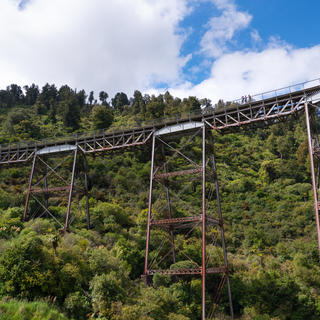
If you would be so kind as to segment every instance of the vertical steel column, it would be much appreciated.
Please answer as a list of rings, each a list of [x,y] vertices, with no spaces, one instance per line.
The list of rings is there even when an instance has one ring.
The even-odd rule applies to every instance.
[[[148,259],[149,251],[150,231],[151,214],[152,206],[152,196],[153,178],[154,164],[155,144],[156,143],[155,139],[155,135],[153,133],[152,148],[151,162],[150,177],[149,197],[148,208],[147,228],[146,247],[145,257],[144,276],[144,280],[147,285],[148,267]]]
[[[206,314],[205,305],[206,297],[205,292],[206,270],[206,128],[205,123],[203,123],[202,136],[202,320],[205,320]]]
[[[168,179],[166,179],[165,182],[166,195],[167,199],[168,215],[169,219],[173,218],[172,217],[171,210],[171,205],[169,189],[168,183],[169,183]],[[174,234],[172,226],[169,227],[170,239],[171,237],[172,254],[173,264],[177,263],[176,262],[175,248],[174,241]],[[164,174],[167,174],[166,159],[164,148],[163,144],[162,146],[162,153],[164,160],[164,162],[163,166]]]
[[[219,185],[218,181],[216,164],[215,159],[214,148],[214,144],[212,134],[209,135],[210,138],[210,142],[212,150],[212,166],[214,174],[215,184],[217,202],[218,208],[220,227],[221,237],[223,250],[225,267],[227,268],[227,273],[228,271],[228,266],[227,255],[224,232],[223,221],[219,191]],[[229,303],[231,319],[235,318],[234,317],[233,310],[233,306],[232,299],[230,281],[229,276],[230,275],[226,274],[227,286],[228,291]]]
[[[48,210],[48,201],[49,197],[48,190],[47,175],[48,174],[47,170],[47,166],[45,166],[44,175],[44,187],[45,191],[44,195],[45,199],[45,209]]]
[[[308,143],[309,154],[310,158],[310,162],[311,174],[313,191],[314,205],[316,224],[317,234],[318,240],[318,244],[319,260],[320,258],[320,232],[319,211],[319,206],[318,199],[317,186],[315,173],[314,158],[313,154],[314,155],[312,143],[312,137],[310,125],[310,120],[308,107],[308,103],[306,101],[305,104],[305,112],[307,129]]]
[[[85,154],[83,152],[84,162],[84,178],[85,186],[86,204],[86,211],[87,227],[88,231],[90,228],[90,222],[89,205],[88,188],[88,177],[87,172],[88,168],[87,161]]]
[[[64,230],[65,232],[67,229],[69,224],[69,220],[71,205],[72,197],[74,182],[75,171],[76,165],[78,148],[76,148],[74,152],[74,156],[73,163],[71,180],[69,192],[68,203],[66,215],[65,225]]]
[[[24,211],[23,218],[23,223],[26,219],[26,218],[28,206],[30,195],[32,183],[32,181],[34,173],[35,166],[37,155],[35,150],[34,160],[33,158],[33,160],[32,167],[29,179],[28,189],[27,190],[27,194],[26,198]]]

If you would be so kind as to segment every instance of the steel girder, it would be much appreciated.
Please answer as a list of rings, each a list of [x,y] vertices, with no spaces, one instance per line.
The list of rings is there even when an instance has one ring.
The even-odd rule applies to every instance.
[[[185,127],[184,129],[195,130],[196,128],[188,127],[190,123],[195,121],[206,122],[208,126],[217,131],[224,133],[232,132],[244,128],[249,128],[264,127],[287,120],[289,117],[297,115],[304,109],[305,103],[313,96],[320,92],[320,84],[311,88],[305,89],[255,101],[252,100],[242,104],[238,101],[232,103],[226,107],[221,109],[217,108],[199,113],[191,114],[186,117],[177,117],[174,119],[163,119],[140,128],[128,129],[115,132],[106,132],[86,133],[50,141],[30,142],[24,142],[5,145],[0,145],[0,164],[11,164],[27,162],[31,159],[36,151],[46,147],[60,147],[63,149],[63,145],[77,145],[85,153],[91,153],[107,151],[146,144],[151,138],[153,132],[161,129],[164,130],[175,123]]]

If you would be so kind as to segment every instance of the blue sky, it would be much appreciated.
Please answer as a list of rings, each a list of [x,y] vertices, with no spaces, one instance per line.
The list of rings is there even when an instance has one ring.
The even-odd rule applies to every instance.
[[[231,51],[262,48],[271,37],[275,37],[297,48],[314,46],[320,43],[320,37],[319,33],[320,27],[319,17],[320,7],[320,1],[314,0],[304,1],[292,0],[294,1],[276,0],[243,0],[239,1],[234,1],[240,11],[248,12],[253,17],[249,27],[235,34],[232,40],[233,43],[229,43],[229,47]],[[193,30],[192,35],[186,39],[181,51],[184,54],[197,51],[197,47],[206,29],[206,22],[213,16],[219,16],[220,12],[211,1],[195,4],[195,10],[183,20],[180,25],[183,29],[192,28]],[[205,69],[195,75],[190,74],[190,68],[199,65],[204,58],[200,55],[195,54],[194,56],[184,69],[187,76],[195,83],[204,80],[207,74]],[[250,35],[255,29],[262,39],[260,44],[253,44]]]
[[[296,48],[312,47],[320,43],[319,31],[320,29],[319,14],[320,10],[320,1],[301,1],[295,0],[291,1],[277,0],[243,0],[239,1],[230,1],[230,3],[234,3],[239,11],[246,12],[252,16],[252,19],[249,26],[243,30],[236,32],[228,44],[229,52],[252,50],[256,51],[264,48],[270,39],[274,38],[281,43],[290,45]],[[198,45],[207,29],[206,23],[211,17],[220,15],[220,12],[212,1],[200,2],[194,6],[193,12],[184,19],[180,24],[183,29],[193,28],[192,36],[188,37],[182,47],[181,52],[186,55],[191,52],[196,53]],[[197,73],[192,73],[193,68],[200,65],[205,58],[200,54],[194,54],[192,58],[184,68],[184,72],[187,78],[195,84],[205,80],[209,71],[204,67],[199,69]],[[252,31],[261,37],[258,43],[253,41],[251,35]]]
[[[136,88],[144,93],[159,93],[169,90],[172,94],[182,97],[193,95],[210,98],[211,100],[236,98],[244,94],[253,94],[311,79],[320,78],[320,39],[318,34],[320,1],[316,0],[301,1],[269,0],[72,0],[0,0],[0,89],[12,83],[22,85],[36,83],[42,86],[47,82],[59,85],[67,84],[74,88],[98,91],[105,90],[112,96],[121,90],[131,96]]]

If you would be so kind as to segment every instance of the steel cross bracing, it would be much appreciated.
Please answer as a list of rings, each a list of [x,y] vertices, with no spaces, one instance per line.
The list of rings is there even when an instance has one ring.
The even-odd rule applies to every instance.
[[[307,128],[316,221],[318,236],[319,254],[320,256],[320,224],[319,219],[320,201],[319,197],[320,167],[320,146],[315,121],[314,103],[319,102],[320,83],[318,79],[318,84],[309,88],[296,90],[291,87],[283,94],[268,94],[244,103],[237,101],[222,109],[204,110],[199,114],[192,114],[185,118],[168,119],[142,127],[114,132],[102,132],[91,134],[85,134],[53,141],[31,142],[6,145],[0,145],[0,165],[7,164],[25,163],[33,158],[33,162],[23,218],[27,220],[29,211],[31,216],[50,216],[66,230],[72,220],[70,217],[72,198],[76,190],[86,195],[87,226],[90,226],[88,206],[88,185],[85,160],[83,189],[76,181],[78,153],[83,155],[119,149],[127,147],[143,145],[152,141],[152,162],[151,171],[144,278],[146,282],[156,273],[170,275],[174,278],[187,275],[190,277],[200,275],[202,279],[202,319],[213,317],[223,286],[227,285],[231,318],[233,312],[223,225],[215,160],[211,135],[207,130],[213,130],[223,133],[233,132],[243,128],[262,127],[285,121],[290,117],[297,117],[305,110]],[[174,136],[179,132],[183,135],[200,133],[202,133],[202,163],[197,164],[180,150],[174,150],[165,137]],[[179,184],[185,176],[194,187],[199,182],[201,186],[201,213],[188,205],[183,199],[184,187],[178,195],[170,190],[175,181]],[[187,239],[193,233],[197,235],[201,234],[201,259],[197,261],[182,250],[178,240],[183,233]],[[67,210],[63,222],[59,221],[51,211],[49,201],[51,197],[65,192],[67,197]],[[59,164],[55,166],[50,165],[49,158],[70,153],[72,160],[71,176],[64,178],[58,172]],[[205,290],[207,278],[221,276],[216,289],[211,310],[208,309],[206,295],[211,294]],[[219,243],[223,252],[223,262],[212,261],[207,251],[207,246],[217,245],[217,234],[221,234]],[[162,208],[155,209],[153,192],[155,183],[163,187],[165,196],[164,205],[157,199]],[[185,161],[183,168],[172,170],[167,148],[171,149],[171,159],[178,156]],[[156,228],[164,237],[164,241],[158,245],[156,254],[152,242],[152,234]],[[207,192],[210,183],[214,186],[215,202],[217,216],[212,215],[211,199]],[[159,152],[156,148],[156,141],[162,145],[161,152],[160,166],[155,166]],[[50,185],[50,175],[54,175],[64,183]],[[178,214],[173,201],[178,201],[177,208],[183,207],[186,211],[182,216]],[[189,265],[182,267],[176,264],[182,259],[189,261]],[[28,210],[31,204],[39,204],[37,210]],[[164,206],[166,210],[166,216],[162,216]],[[213,233],[216,237],[209,241]],[[43,163],[41,167],[37,166],[39,162]],[[212,232],[215,227],[219,232]]]
[[[64,152],[60,149],[59,152],[54,152],[53,148],[45,148],[34,153],[32,166],[27,192],[23,217],[23,222],[29,218],[48,217],[54,220],[60,228],[65,231],[69,228],[70,224],[74,219],[71,209],[72,199],[76,193],[84,195],[86,199],[86,212],[87,228],[90,227],[88,191],[87,166],[86,156],[74,145],[65,145]],[[66,213],[62,216],[51,209],[62,203],[66,203]]]
[[[205,122],[192,122],[188,128],[195,129],[186,136],[186,131],[179,124],[154,132],[152,142],[149,199],[148,208],[147,231],[145,265],[143,279],[147,285],[155,274],[168,275],[175,277],[190,276],[201,276],[202,280],[201,294],[202,298],[201,316],[203,320],[212,318],[223,287],[226,281],[229,299],[230,314],[233,319],[233,312],[231,292],[228,271],[227,253],[226,249],[222,214],[220,202],[219,190],[211,130]],[[192,242],[202,249],[198,256],[191,256],[181,239],[182,234],[187,241],[192,234]],[[201,199],[198,204],[192,204],[185,198],[188,191],[196,189]],[[202,158],[200,162],[192,158],[192,152],[187,150],[195,146],[202,149]],[[223,256],[222,260],[213,256],[209,249],[215,247],[218,243]],[[211,284],[216,282],[216,289],[212,292],[208,292],[207,285],[209,274]],[[178,150],[175,146],[176,140],[182,132],[183,137],[180,141],[182,145]],[[208,302],[211,298],[211,302],[210,309]],[[172,137],[176,138],[171,141]]]
[[[289,117],[298,115],[300,111],[304,109],[305,104],[311,97],[320,92],[320,84],[309,88],[255,101],[251,101],[243,104],[236,102],[225,108],[219,109],[213,109],[195,114],[191,114],[186,118],[177,116],[173,119],[165,119],[158,122],[147,125],[141,128],[127,129],[115,132],[102,132],[90,134],[80,134],[77,136],[50,141],[32,142],[28,142],[5,145],[0,145],[0,164],[7,164],[22,163],[31,160],[36,151],[46,147],[62,148],[62,153],[64,150],[64,145],[76,145],[85,153],[93,153],[106,151],[147,144],[151,139],[154,131],[175,124],[180,124],[184,126],[193,121],[203,121],[214,130],[224,133],[232,132],[240,128],[253,127],[262,127],[287,120]]]

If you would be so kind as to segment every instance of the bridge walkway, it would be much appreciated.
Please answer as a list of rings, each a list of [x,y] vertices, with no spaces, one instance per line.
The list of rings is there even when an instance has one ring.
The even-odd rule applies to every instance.
[[[65,137],[51,140],[23,142],[0,145],[0,164],[9,164],[22,163],[31,159],[36,152],[57,153],[71,150],[75,144],[86,154],[106,151],[147,144],[151,139],[153,132],[165,127],[169,128],[173,125],[181,125],[181,130],[188,129],[192,129],[192,123],[201,121],[206,123],[212,129],[222,133],[228,133],[236,131],[242,128],[249,128],[263,127],[280,122],[286,121],[289,117],[296,116],[304,109],[306,102],[315,100],[318,101],[320,93],[320,79],[311,81],[312,87],[308,81],[309,87],[293,91],[297,86],[275,90],[267,93],[254,96],[252,100],[242,104],[239,99],[229,103],[223,108],[213,108],[210,110],[204,110],[197,113],[192,113],[187,116],[178,115],[173,118],[160,119],[132,128],[127,128],[120,130],[111,132],[102,130],[98,132],[86,132],[69,137]],[[285,90],[289,92],[278,95]]]

